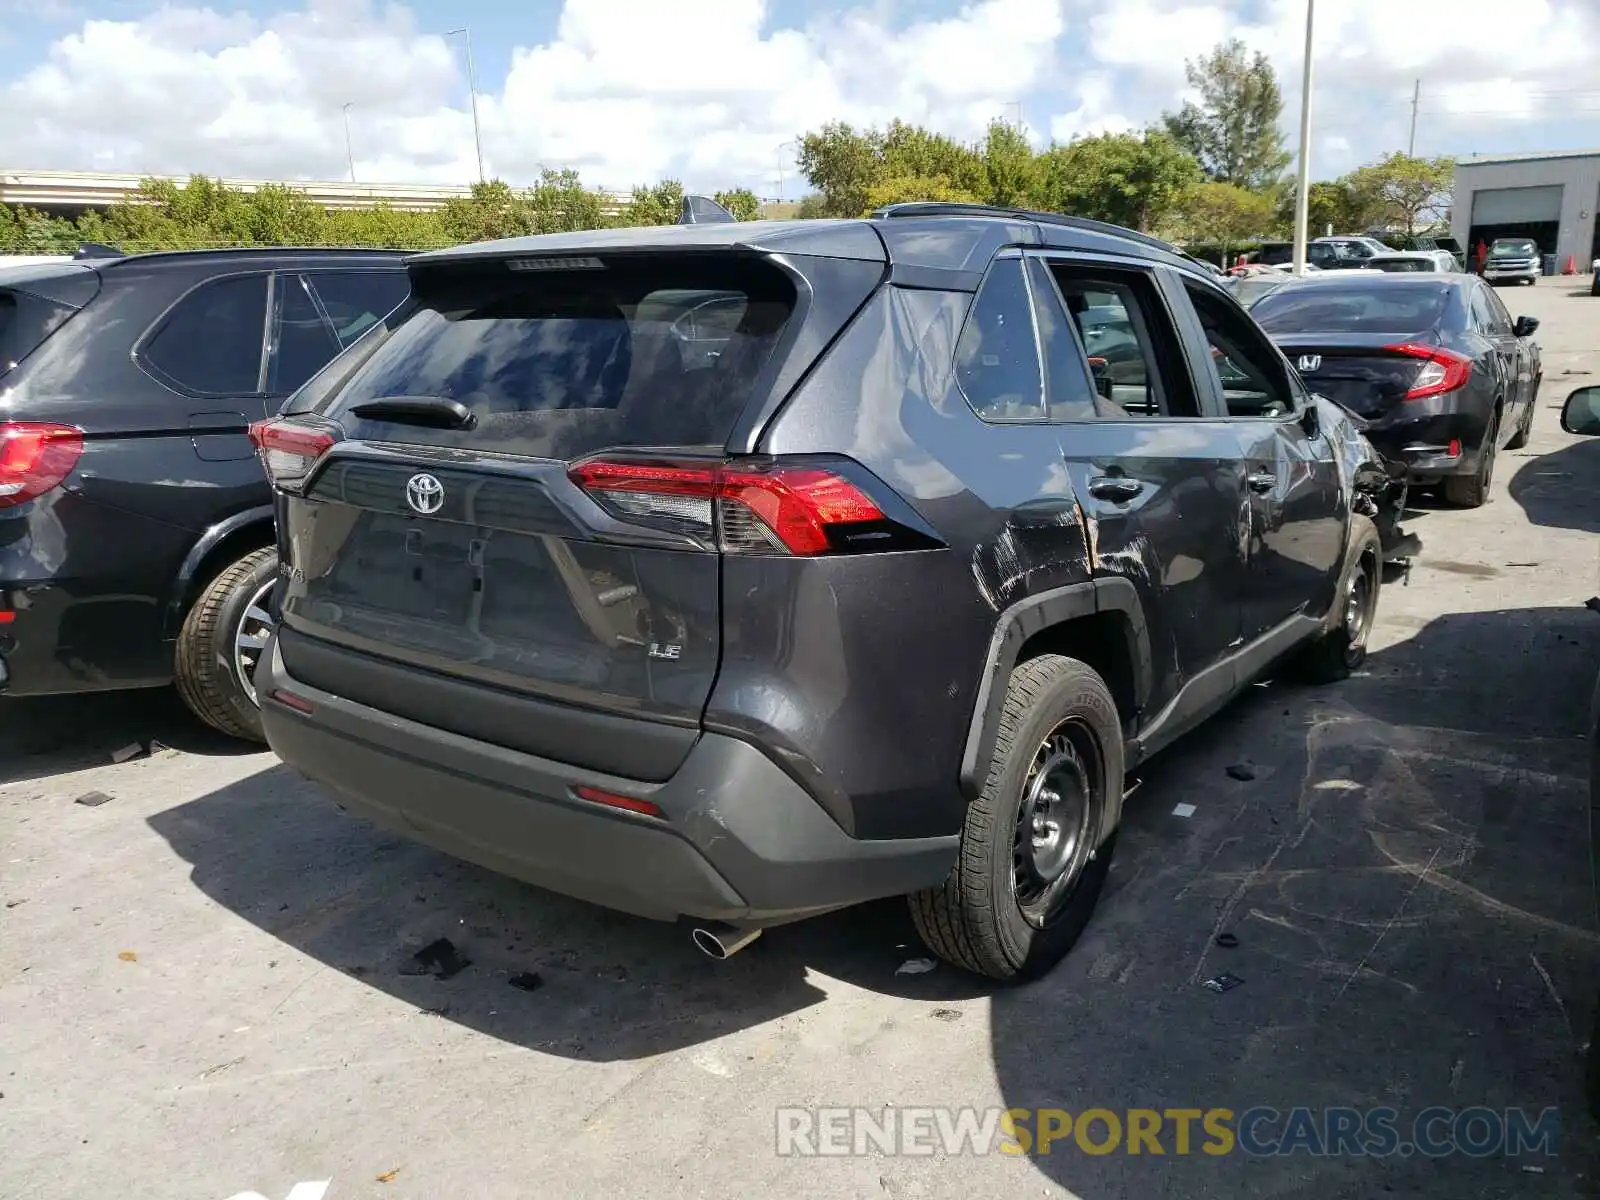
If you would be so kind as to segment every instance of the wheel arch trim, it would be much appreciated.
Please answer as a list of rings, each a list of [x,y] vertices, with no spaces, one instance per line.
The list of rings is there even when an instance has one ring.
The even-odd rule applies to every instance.
[[[993,753],[1005,699],[1006,683],[1015,668],[1021,648],[1034,635],[1048,628],[1101,613],[1117,613],[1126,618],[1122,625],[1132,668],[1135,709],[1142,709],[1150,696],[1153,673],[1149,636],[1138,591],[1127,578],[1109,577],[1053,589],[1023,598],[1001,612],[991,638],[976,695],[960,765],[960,786],[969,801],[982,793]]]
[[[187,600],[206,560],[225,541],[236,534],[255,525],[265,523],[270,529],[274,519],[274,508],[271,504],[245,509],[209,526],[193,544],[174,577],[163,617],[163,636],[169,640],[175,638],[183,622]]]

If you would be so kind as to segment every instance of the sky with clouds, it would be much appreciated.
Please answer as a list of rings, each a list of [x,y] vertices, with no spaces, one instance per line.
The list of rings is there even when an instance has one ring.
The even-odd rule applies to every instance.
[[[1182,103],[1185,61],[1232,35],[1267,54],[1281,76],[1291,143],[1298,120],[1305,0],[869,0],[840,4],[819,0],[486,0],[264,0],[208,5],[192,0],[0,0],[0,171],[58,169],[332,180],[346,176],[345,104],[358,180],[465,183],[477,175],[464,38],[449,31],[470,25],[487,172],[523,184],[544,166],[577,168],[591,185],[618,188],[675,176],[699,191],[746,185],[765,197],[798,194],[791,138],[834,118],[870,126],[898,117],[970,139],[995,118],[1020,119],[1037,142],[1141,126]],[[1600,0],[1317,0],[1312,167],[1327,178],[1407,143],[1413,81],[1421,79],[1416,151],[1432,155],[1600,147]]]

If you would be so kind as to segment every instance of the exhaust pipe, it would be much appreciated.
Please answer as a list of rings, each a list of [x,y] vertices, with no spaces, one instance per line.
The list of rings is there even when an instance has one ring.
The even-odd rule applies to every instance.
[[[747,947],[761,936],[762,929],[731,926],[697,927],[692,930],[691,936],[695,946],[708,956],[716,960],[726,960]]]

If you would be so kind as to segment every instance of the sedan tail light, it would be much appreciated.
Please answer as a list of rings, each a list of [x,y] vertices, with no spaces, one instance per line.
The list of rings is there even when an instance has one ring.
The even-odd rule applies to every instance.
[[[888,518],[878,503],[857,485],[835,471],[811,463],[664,464],[598,459],[577,463],[568,471],[571,480],[619,518],[672,527],[714,543],[724,552],[807,556],[928,544],[925,536]]]
[[[1460,389],[1467,383],[1471,375],[1473,364],[1471,359],[1458,353],[1435,346],[1417,343],[1402,343],[1384,346],[1386,353],[1422,360],[1422,365],[1403,398],[1411,401]]]
[[[72,426],[46,423],[0,421],[0,508],[12,507],[35,499],[58,487],[71,473],[83,451],[82,431]]]
[[[254,423],[249,428],[249,435],[258,452],[270,480],[275,486],[292,491],[297,490],[320,458],[332,447],[337,439],[333,433],[325,428],[309,426],[290,418],[274,418]]]

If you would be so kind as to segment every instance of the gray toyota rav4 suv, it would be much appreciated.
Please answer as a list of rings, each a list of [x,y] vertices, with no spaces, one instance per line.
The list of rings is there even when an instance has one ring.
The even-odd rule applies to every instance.
[[[1283,659],[1335,680],[1361,662],[1380,587],[1369,448],[1332,406],[1309,394],[1278,351],[1208,274],[1165,243],[1093,222],[976,206],[898,205],[861,220],[705,224],[554,235],[468,246],[409,259],[412,300],[323,371],[253,436],[275,485],[282,573],[273,604],[278,627],[257,674],[265,727],[273,749],[355,811],[462,857],[546,887],[650,918],[691,920],[703,949],[731,954],[764,927],[902,892],[929,947],[956,964],[1003,980],[1041,973],[1066,953],[1089,917],[1110,863],[1128,772]]]

